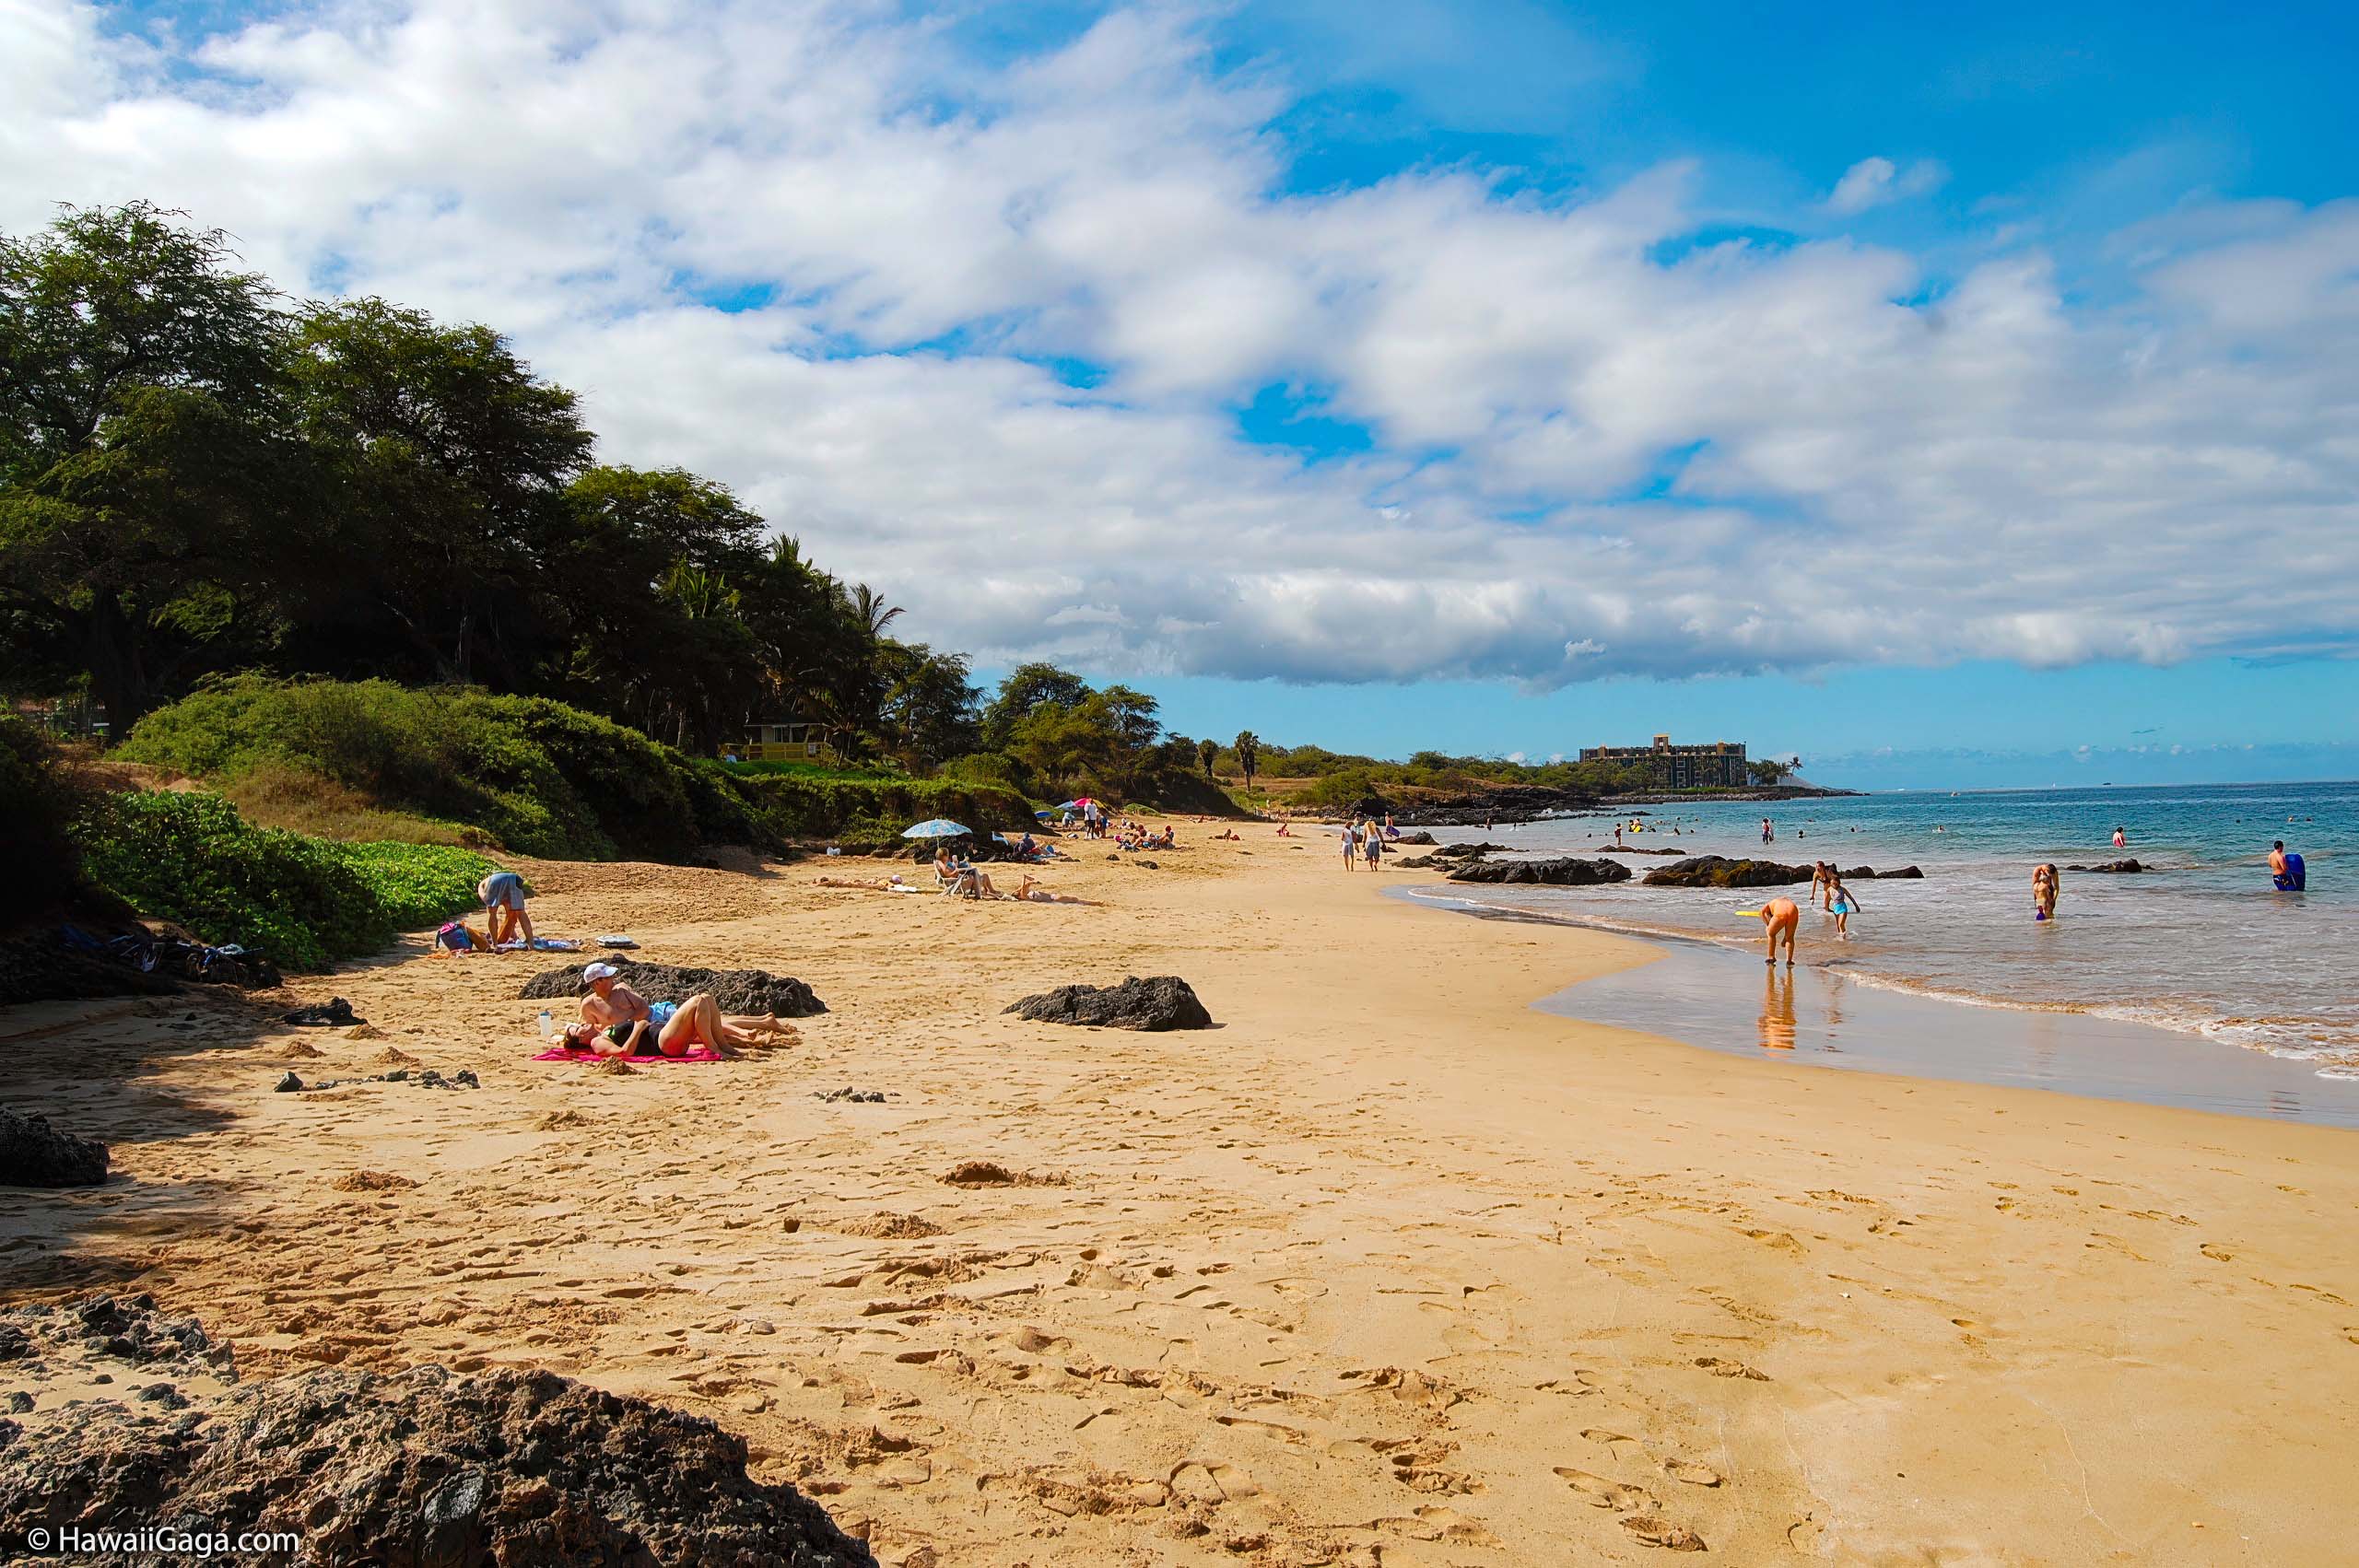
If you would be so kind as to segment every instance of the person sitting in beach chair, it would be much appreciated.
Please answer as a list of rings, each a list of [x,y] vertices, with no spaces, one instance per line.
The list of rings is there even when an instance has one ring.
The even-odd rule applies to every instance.
[[[989,877],[971,864],[953,860],[946,847],[937,849],[934,869],[938,887],[945,895],[976,898],[999,896]]]

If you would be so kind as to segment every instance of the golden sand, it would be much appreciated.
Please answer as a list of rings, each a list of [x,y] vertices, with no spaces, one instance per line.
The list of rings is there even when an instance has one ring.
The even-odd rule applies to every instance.
[[[1534,1012],[1531,1000],[1646,950],[1582,930],[1479,923],[1379,897],[1382,878],[1342,875],[1323,842],[1250,837],[1156,856],[1159,872],[1088,858],[1049,880],[1104,907],[1036,906],[817,889],[810,863],[751,875],[645,866],[530,866],[543,932],[631,931],[653,959],[797,974],[831,1004],[794,1045],[721,1066],[660,1065],[619,1077],[536,1061],[522,978],[555,958],[400,956],[297,987],[302,1000],[344,994],[386,1039],[445,1075],[472,1067],[479,1092],[367,1082],[323,1097],[271,1093],[294,1035],[223,999],[139,1003],[0,1058],[5,1098],[111,1141],[124,1181],[85,1194],[0,1193],[9,1296],[137,1287],[232,1340],[249,1375],[313,1364],[535,1363],[705,1413],[749,1438],[759,1472],[804,1485],[891,1564],[1501,1564],[1644,1561],[1699,1543],[1728,1562],[2310,1562],[2349,1559],[2359,1385],[2359,1136],[2066,1096],[1748,1061]],[[1006,1002],[1057,984],[1170,973],[1191,980],[1221,1027],[1166,1036],[1058,1028],[1002,1016]],[[384,1047],[313,1031],[317,1078],[359,1075]],[[64,1009],[22,1009],[0,1033],[47,1026]],[[816,1099],[846,1085],[897,1095],[883,1105]],[[1019,1180],[945,1180],[980,1164]]]

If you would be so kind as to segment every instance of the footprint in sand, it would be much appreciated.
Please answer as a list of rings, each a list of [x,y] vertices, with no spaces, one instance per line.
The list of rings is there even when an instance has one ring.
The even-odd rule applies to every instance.
[[[1742,1362],[1716,1356],[1696,1357],[1693,1364],[1718,1376],[1766,1382],[1771,1380],[1767,1375]]]
[[[2224,1263],[2233,1261],[2235,1255],[2215,1244],[2202,1244],[2200,1249],[2201,1255],[2214,1261]]]
[[[1641,1544],[1681,1551],[1704,1551],[1708,1549],[1703,1539],[1688,1527],[1652,1515],[1632,1515],[1622,1518],[1619,1522],[1625,1530]]]
[[[1718,1472],[1703,1465],[1682,1457],[1672,1457],[1661,1461],[1664,1472],[1683,1483],[1708,1488],[1717,1488],[1723,1484],[1724,1478]]]
[[[1656,1500],[1643,1489],[1575,1468],[1559,1466],[1554,1468],[1554,1473],[1567,1482],[1593,1506],[1625,1512],[1654,1508]]]

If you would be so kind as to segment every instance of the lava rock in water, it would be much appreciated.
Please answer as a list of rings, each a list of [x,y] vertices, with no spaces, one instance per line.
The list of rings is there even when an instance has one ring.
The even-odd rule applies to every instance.
[[[42,1115],[27,1116],[0,1107],[0,1185],[43,1188],[99,1185],[107,1179],[110,1152],[103,1143],[53,1129]]]
[[[21,1540],[33,1529],[125,1527],[159,1520],[203,1520],[209,1532],[293,1531],[303,1537],[307,1561],[425,1565],[661,1563],[684,1568],[784,1564],[791,1568],[876,1568],[872,1554],[793,1487],[751,1480],[745,1442],[707,1421],[633,1398],[603,1393],[549,1372],[502,1370],[464,1378],[430,1365],[387,1376],[332,1367],[233,1387],[177,1414],[140,1403],[91,1402],[72,1420],[27,1429],[0,1452],[0,1533]],[[147,1562],[121,1555],[92,1562]]]
[[[1429,832],[1418,830],[1402,834],[1388,841],[1390,845],[1407,846],[1435,846],[1438,842]]]
[[[683,1001],[698,992],[710,993],[722,1012],[751,1014],[774,1013],[782,1018],[810,1016],[829,1011],[803,980],[753,969],[722,971],[636,961],[617,954],[600,958],[619,970],[617,981],[649,1000]],[[518,993],[522,1000],[574,999],[583,992],[581,965],[541,972]]]
[[[1151,1031],[1211,1028],[1213,1020],[1187,982],[1174,976],[1143,979],[1133,977],[1114,987],[1069,986],[1020,1000],[1003,1011],[1039,1022]]]
[[[1814,868],[1749,859],[1732,860],[1714,854],[1678,860],[1646,873],[1642,885],[1660,886],[1732,888],[1764,887],[1811,882]]]
[[[1566,857],[1543,860],[1510,861],[1473,860],[1449,872],[1449,881],[1479,883],[1527,883],[1555,885],[1591,885],[1626,881],[1631,873],[1627,866],[1611,860]]]
[[[2088,865],[2068,865],[2065,870],[2077,872],[2121,874],[2144,872],[2147,869],[2136,858]]]
[[[1865,866],[1840,871],[1841,877],[1850,881],[1873,880],[1893,880],[1923,879],[1923,873],[1919,868],[1912,865],[1882,872]]]

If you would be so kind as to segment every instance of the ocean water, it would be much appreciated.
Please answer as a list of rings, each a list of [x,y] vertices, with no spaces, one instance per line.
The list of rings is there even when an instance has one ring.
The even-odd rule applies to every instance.
[[[2330,1076],[2359,1076],[2359,782],[1879,794],[1767,805],[1733,802],[1652,807],[1626,845],[1886,870],[1914,863],[1925,880],[1855,882],[1850,941],[1837,941],[1832,918],[1810,907],[1799,938],[1801,961],[1837,968],[1846,978],[1984,1005],[2094,1013],[2161,1025],[2229,1045],[2304,1059]],[[1450,885],[1417,890],[1419,898],[1759,950],[1761,922],[1735,916],[1782,890],[1716,891],[1640,887],[1635,879],[1669,857],[1628,856],[1632,883],[1580,889]],[[1434,829],[1440,840],[1498,842],[1532,854],[1591,854],[1612,840],[1613,816],[1585,815],[1490,829]],[[2141,875],[2062,872],[2060,914],[2052,923],[2031,919],[2030,872],[2037,862],[2088,863],[2126,857],[2151,868]],[[2272,889],[2266,855],[2277,838],[2306,858],[2308,891],[2291,895]],[[1774,844],[1758,839],[1765,811],[1776,825]],[[2127,848],[2111,848],[2116,825],[2126,831]],[[1784,890],[1802,901],[1806,883]]]

